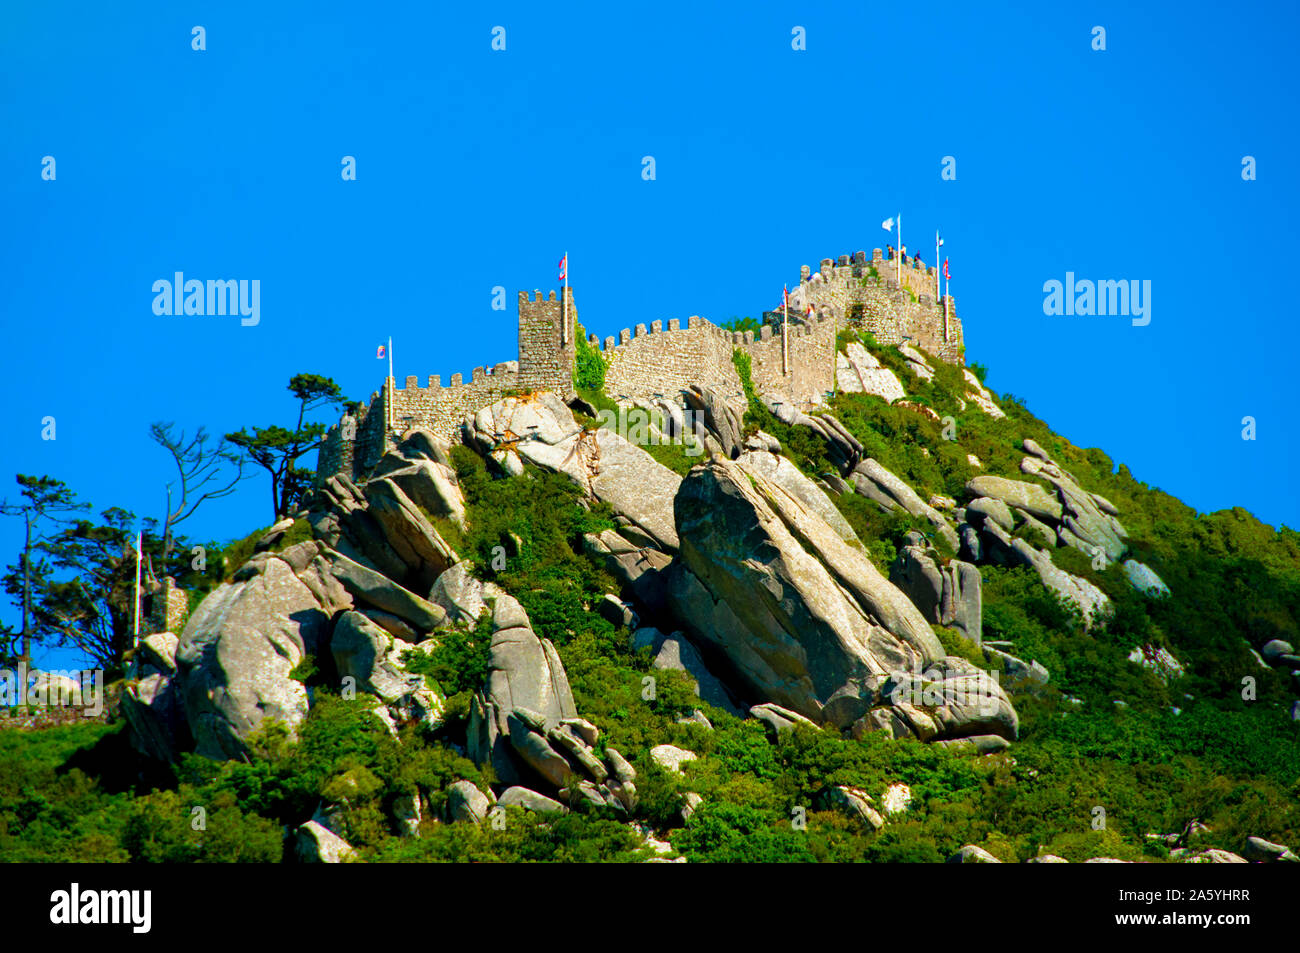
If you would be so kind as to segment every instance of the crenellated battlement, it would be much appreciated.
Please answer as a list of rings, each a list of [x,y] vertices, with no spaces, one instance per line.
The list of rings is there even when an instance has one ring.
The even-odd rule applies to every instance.
[[[663,397],[677,401],[690,385],[709,386],[742,412],[746,399],[731,356],[737,348],[749,355],[752,381],[760,393],[779,394],[798,404],[818,403],[834,389],[837,331],[848,326],[870,331],[881,344],[914,343],[947,362],[964,364],[963,331],[952,300],[935,297],[936,269],[909,256],[896,261],[875,248],[869,260],[864,251],[821,260],[817,269],[801,267],[799,286],[791,290],[789,314],[767,311],[760,331],[730,332],[698,315],[650,321],[605,337],[589,334],[587,341],[606,361],[605,391],[617,401]],[[390,377],[354,418],[346,417],[326,433],[319,455],[318,479],[342,470],[354,475],[369,469],[411,427],[422,427],[455,442],[463,418],[513,392],[549,390],[566,397],[572,392],[579,322],[571,286],[559,291],[518,292],[518,360],[473,368],[467,381],[463,373],[452,373],[445,385],[441,375],[429,375],[422,387],[418,375],[407,376],[401,388]]]

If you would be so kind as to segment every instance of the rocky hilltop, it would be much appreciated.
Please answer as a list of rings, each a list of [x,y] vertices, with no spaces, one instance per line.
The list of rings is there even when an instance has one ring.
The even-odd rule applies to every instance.
[[[831,404],[797,406],[779,394],[756,394],[739,359],[745,403],[694,385],[676,401],[615,403],[598,390],[520,392],[465,415],[456,442],[413,428],[364,475],[324,478],[301,511],[258,537],[253,555],[199,603],[181,631],[147,638],[122,705],[136,750],[162,764],[183,762],[189,752],[220,761],[257,763],[273,745],[302,743],[319,709],[347,701],[402,750],[433,745],[462,766],[431,780],[385,786],[379,801],[346,763],[293,833],[292,850],[305,860],[354,858],[377,841],[358,813],[369,802],[396,834],[417,838],[432,825],[504,825],[512,807],[538,818],[573,814],[617,821],[643,857],[679,857],[678,843],[702,850],[700,817],[734,830],[746,777],[775,778],[814,749],[830,760],[812,769],[779,813],[822,812],[855,838],[905,837],[912,795],[895,753],[930,748],[958,771],[1014,773],[1026,704],[1040,723],[1061,724],[1086,702],[1057,688],[1059,665],[1072,692],[1086,687],[1109,719],[1129,703],[1082,676],[1068,646],[1120,655],[1127,677],[1175,719],[1193,696],[1187,668],[1205,661],[1182,659],[1170,606],[1202,595],[1161,578],[1159,563],[1177,563],[1153,516],[1139,513],[1140,539],[1125,507],[1151,491],[1054,435],[1012,400],[1009,414],[971,370],[943,363],[913,346],[885,347],[843,331]],[[1268,677],[1273,707],[1288,705],[1300,659],[1280,632],[1257,631],[1233,647]],[[1002,835],[952,854],[958,861],[1016,859]],[[1185,831],[1159,843],[1185,859],[1220,859]],[[1098,841],[1112,852],[1145,849],[1145,830]],[[618,425],[642,413],[640,431]]]

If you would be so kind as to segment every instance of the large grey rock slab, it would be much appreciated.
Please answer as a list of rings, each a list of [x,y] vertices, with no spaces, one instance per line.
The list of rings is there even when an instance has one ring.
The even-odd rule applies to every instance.
[[[569,408],[550,392],[524,398],[506,398],[480,410],[463,425],[468,442],[496,458],[509,473],[522,472],[525,461],[547,470],[566,474],[590,495],[602,501],[646,532],[661,548],[672,552],[677,546],[671,503],[682,478],[653,459],[647,452],[606,427],[586,430],[576,423]]]
[[[978,567],[954,558],[943,564],[933,549],[918,544],[902,547],[890,571],[890,581],[904,592],[927,620],[933,623],[958,629],[968,639],[979,645],[982,641],[982,598],[981,579]]]
[[[872,458],[868,458],[856,466],[855,473],[867,478],[881,491],[910,514],[928,520],[945,540],[954,552],[958,550],[960,542],[955,530],[941,513],[924,500],[905,482]]]
[[[878,689],[892,670],[922,667],[945,653],[918,609],[878,572],[862,552],[846,544],[828,525],[780,487],[727,461],[714,461],[690,472],[676,500],[682,566],[671,575],[670,596],[677,614],[696,635],[724,653],[755,694],[812,719],[846,727],[876,703]]]
[[[470,757],[479,764],[491,763],[500,782],[511,785],[526,776],[511,744],[510,716],[520,710],[539,721],[534,727],[542,734],[577,714],[566,673],[552,644],[536,636],[524,610],[514,598],[494,587],[489,591],[495,598],[490,656],[490,671],[484,687],[477,692],[471,704],[471,717],[468,735]]]
[[[246,753],[246,739],[267,718],[277,719],[292,731],[307,717],[308,698],[305,686],[288,675],[309,654],[316,654],[328,629],[329,617],[310,588],[299,579],[285,560],[263,553],[245,578],[223,584],[204,600],[189,619],[182,634],[176,656],[178,676],[188,721],[199,753],[215,759],[242,758]]]
[[[296,833],[295,851],[300,862],[333,864],[347,862],[355,857],[355,850],[342,838],[315,820],[311,820],[300,826]]]
[[[451,820],[478,824],[485,820],[491,808],[490,799],[471,782],[467,780],[459,780],[448,786],[447,812]]]
[[[359,612],[351,611],[343,614],[336,623],[330,642],[330,648],[340,679],[354,679],[356,689],[375,695],[389,708],[390,715],[401,720],[420,720],[431,728],[440,725],[445,701],[426,685],[425,677],[406,671],[401,655],[411,647]]]
[[[429,633],[446,620],[445,610],[412,592],[386,576],[351,559],[339,552],[327,549],[324,554],[333,575],[351,595],[361,601],[397,616],[414,626],[418,632]]]
[[[1090,625],[1112,607],[1109,598],[1098,588],[1087,580],[1069,573],[1055,566],[1048,551],[1037,549],[1023,539],[1009,537],[997,524],[990,521],[985,524],[983,540],[1008,563],[1026,565],[1034,569],[1044,586],[1079,609],[1086,623]]]
[[[861,545],[856,533],[825,492],[785,457],[777,453],[750,450],[743,453],[737,458],[737,463],[747,472],[759,475],[780,486],[820,517],[846,542]]]
[[[458,561],[459,557],[419,509],[393,480],[386,478],[368,482],[365,489],[370,512],[382,527],[393,550],[405,564],[406,572],[403,578],[410,580],[421,591],[426,591],[439,574]]]
[[[838,390],[847,393],[863,393],[878,396],[889,403],[906,398],[906,391],[894,373],[885,367],[858,342],[849,342],[845,351],[836,354],[836,381]]]
[[[430,595],[430,601],[444,610],[451,621],[461,624],[473,625],[487,608],[483,598],[483,584],[471,574],[469,564],[462,561],[443,572],[434,583]]]
[[[680,631],[667,635],[649,626],[633,632],[632,645],[634,651],[649,647],[655,668],[681,671],[691,676],[696,681],[696,693],[705,702],[739,717],[743,714],[734,703],[722,682],[708,669],[695,646]]]
[[[1038,518],[1056,524],[1062,520],[1063,506],[1042,485],[990,475],[981,475],[971,479],[966,485],[965,490],[973,498],[986,497],[1001,501],[1010,507],[1023,509]]]
[[[682,393],[688,406],[702,418],[705,425],[717,440],[723,451],[727,456],[734,459],[743,449],[743,428],[740,416],[717,392],[706,386],[692,385]]]
[[[1149,596],[1169,596],[1170,590],[1157,573],[1146,565],[1131,558],[1123,562],[1122,567],[1126,577],[1133,588]]]
[[[174,679],[165,675],[155,673],[129,685],[121,697],[121,712],[128,723],[133,747],[147,756],[163,762],[175,762],[179,753],[190,748],[191,740],[185,717],[183,701]]]

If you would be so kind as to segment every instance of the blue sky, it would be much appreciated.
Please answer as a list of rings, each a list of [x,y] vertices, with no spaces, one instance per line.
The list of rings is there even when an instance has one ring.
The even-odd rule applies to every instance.
[[[351,398],[365,398],[383,382],[375,345],[393,336],[396,376],[462,373],[516,356],[515,292],[556,287],[556,262],[566,248],[581,321],[601,337],[641,322],[700,314],[719,322],[772,307],[802,264],[887,243],[879,222],[901,211],[906,243],[931,262],[934,228],[943,228],[969,359],[990,367],[989,386],[1015,395],[1076,445],[1099,446],[1139,477],[1205,512],[1240,504],[1274,525],[1300,526],[1290,310],[1282,302],[1295,268],[1294,4],[912,4],[496,4],[454,9],[443,4],[131,3],[7,2],[0,16],[0,310],[6,330],[0,377],[0,495],[15,496],[14,472],[56,475],[93,503],[161,516],[169,462],[146,436],[153,419],[219,432],[289,419],[288,377],[303,370],[333,376]],[[188,277],[260,279],[260,323],[245,328],[233,317],[155,316],[152,283],[179,270]],[[1126,317],[1044,316],[1043,283],[1070,271],[1080,278],[1151,280],[1151,324],[1134,328]],[[185,524],[194,537],[238,537],[270,520],[264,477]],[[0,548],[10,562],[22,539],[19,519],[0,520]],[[490,310],[495,285],[508,288],[509,312]],[[357,181],[341,179],[342,156],[356,157]],[[1242,181],[1242,157],[1256,158],[1258,180]],[[506,51],[491,50],[492,27],[506,27]],[[956,158],[956,180],[940,180],[942,157]],[[193,26],[206,28],[206,51],[191,50]],[[1245,415],[1257,419],[1257,440],[1240,438]],[[43,417],[56,417],[57,439],[41,440]],[[791,50],[793,27],[806,28],[806,51]],[[655,156],[656,180],[640,177],[645,155]],[[1091,49],[1096,25],[1106,28],[1106,51]],[[44,156],[55,157],[55,181],[41,179]]]

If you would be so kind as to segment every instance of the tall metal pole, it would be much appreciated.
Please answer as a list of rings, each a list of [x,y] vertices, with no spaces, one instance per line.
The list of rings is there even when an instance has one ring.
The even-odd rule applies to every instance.
[[[788,344],[788,287],[783,285],[783,327],[782,331],[783,345],[783,376],[789,376],[789,366],[788,357],[789,353]]]
[[[134,593],[135,591],[133,618],[133,650],[138,647],[140,623],[139,615],[140,605],[140,585],[141,563],[142,532],[138,530],[135,551],[135,578]]]
[[[900,212],[897,219],[898,227],[898,249],[896,255],[896,280],[901,292],[901,264],[903,252],[903,244],[901,240],[901,214]]]
[[[394,390],[393,367],[392,340],[391,335],[388,339],[388,359],[389,363],[388,376],[386,382],[388,392],[385,399],[386,417],[386,430],[391,430],[394,423],[393,410]]]

